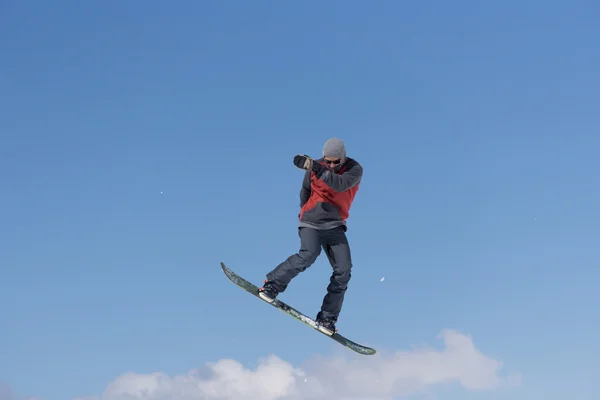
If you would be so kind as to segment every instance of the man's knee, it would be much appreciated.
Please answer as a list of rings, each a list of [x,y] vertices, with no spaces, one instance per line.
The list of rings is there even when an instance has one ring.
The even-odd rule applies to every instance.
[[[351,270],[352,264],[343,264],[337,266],[334,270],[332,276],[334,283],[341,287],[345,289],[347,285],[351,278]]]
[[[287,261],[290,267],[296,271],[303,272],[311,266],[316,260],[320,254],[320,247],[308,246],[302,246],[298,252],[289,257]]]
[[[352,262],[349,254],[345,252],[338,248],[337,251],[333,252],[332,253],[330,249],[330,262],[333,269],[331,277],[331,284],[339,291],[343,291],[346,289],[347,285],[351,278]]]
[[[317,259],[320,254],[320,248],[313,249],[303,248],[302,248],[297,254],[302,263],[305,267],[306,268],[313,264]]]
[[[312,265],[317,259],[321,252],[320,233],[314,229],[301,227],[303,228],[299,228],[299,234],[301,241],[300,248],[296,255],[297,261],[302,264],[304,270],[305,269]]]
[[[334,246],[329,246],[327,250],[329,257],[330,262],[333,269],[333,275],[343,282],[349,280],[352,267],[352,259],[349,246],[346,244],[341,244]]]

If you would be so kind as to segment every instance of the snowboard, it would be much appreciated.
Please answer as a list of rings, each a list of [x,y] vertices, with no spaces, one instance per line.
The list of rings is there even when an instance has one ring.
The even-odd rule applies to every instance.
[[[271,303],[264,300],[258,295],[258,287],[237,274],[230,269],[222,262],[221,263],[222,270],[230,281],[242,289],[253,295],[260,300],[280,310],[302,322],[318,331],[320,333],[330,338],[344,346],[362,355],[372,355],[376,353],[375,349],[359,344],[341,335],[336,332],[331,336],[323,332],[318,329],[316,321],[278,299],[276,299]]]

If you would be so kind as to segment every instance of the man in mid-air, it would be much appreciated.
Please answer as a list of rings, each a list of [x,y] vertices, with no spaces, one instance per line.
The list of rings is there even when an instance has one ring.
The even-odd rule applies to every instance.
[[[295,155],[293,162],[297,167],[306,170],[300,193],[300,208],[298,231],[301,242],[299,251],[289,257],[268,274],[264,284],[259,290],[259,297],[268,302],[272,302],[278,294],[284,292],[292,279],[312,265],[321,253],[321,248],[325,251],[333,270],[321,308],[316,319],[320,331],[332,336],[337,330],[335,325],[342,308],[344,297],[351,274],[352,265],[350,248],[346,235],[347,228],[346,223],[351,205],[358,190],[363,172],[362,166],[355,160],[346,156],[345,144],[339,139],[331,138],[323,146],[323,158],[314,160],[305,155]]]

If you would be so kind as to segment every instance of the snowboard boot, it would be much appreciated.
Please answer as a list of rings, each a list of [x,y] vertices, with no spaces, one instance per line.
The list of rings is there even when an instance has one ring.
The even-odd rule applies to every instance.
[[[330,336],[337,332],[337,329],[335,323],[337,322],[337,318],[331,318],[323,317],[322,312],[318,312],[316,320],[317,324],[317,328],[322,332]]]
[[[258,289],[258,293],[260,297],[264,300],[269,303],[272,303],[275,299],[277,297],[278,293],[277,289],[274,287],[272,283],[265,279],[264,284],[261,288]]]

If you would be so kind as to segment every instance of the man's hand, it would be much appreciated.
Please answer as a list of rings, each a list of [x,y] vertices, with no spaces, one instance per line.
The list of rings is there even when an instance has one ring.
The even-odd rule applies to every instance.
[[[313,165],[313,160],[309,157],[305,155],[296,155],[293,160],[295,166],[299,168],[307,170],[311,170]]]
[[[315,172],[319,176],[325,169],[323,166],[306,155],[296,155],[293,161],[295,165],[299,168]]]

